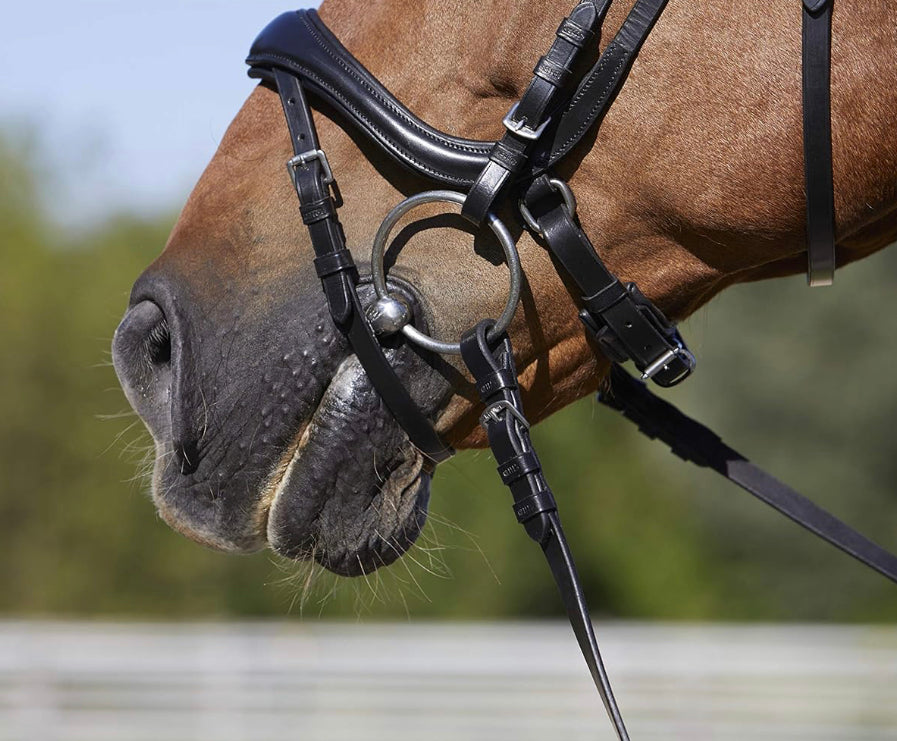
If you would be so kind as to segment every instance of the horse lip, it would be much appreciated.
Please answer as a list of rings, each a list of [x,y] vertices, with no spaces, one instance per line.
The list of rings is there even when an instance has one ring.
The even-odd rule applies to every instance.
[[[265,488],[266,493],[263,497],[260,509],[260,521],[258,531],[265,535],[266,541],[270,543],[268,528],[271,509],[286,487],[293,468],[300,458],[314,420],[331,386],[345,364],[352,356],[350,355],[341,362],[332,379],[324,388],[313,412],[300,428]]]
[[[297,560],[313,558],[330,570],[345,575],[367,573],[398,558],[414,542],[424,522],[432,470],[421,453],[408,444],[407,434],[380,401],[371,401],[377,394],[354,352],[342,360],[308,421],[294,438],[270,482],[265,500],[266,512],[265,534],[269,546],[280,555]]]

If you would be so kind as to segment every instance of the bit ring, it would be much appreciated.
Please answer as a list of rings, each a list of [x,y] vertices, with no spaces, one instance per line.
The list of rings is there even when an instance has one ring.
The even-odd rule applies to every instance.
[[[377,232],[373,241],[371,262],[372,282],[379,299],[389,297],[384,262],[386,244],[391,232],[399,220],[407,213],[418,206],[434,202],[463,204],[467,196],[460,192],[445,190],[434,190],[420,193],[403,200],[388,213]],[[503,311],[487,335],[490,340],[496,339],[505,332],[514,316],[519,299],[522,281],[521,267],[515,243],[507,228],[496,215],[490,212],[486,217],[488,225],[497,238],[504,254],[510,276],[508,298]],[[445,354],[461,354],[460,343],[437,340],[415,328],[410,324],[405,324],[400,330],[409,340],[430,351]]]

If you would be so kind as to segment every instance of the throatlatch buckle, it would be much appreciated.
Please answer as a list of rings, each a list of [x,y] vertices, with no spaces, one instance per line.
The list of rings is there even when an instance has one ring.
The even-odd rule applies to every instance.
[[[334,178],[328,160],[324,151],[320,149],[315,149],[297,154],[288,160],[287,164],[287,168],[292,178],[295,179],[295,170],[299,167],[304,167],[310,162],[316,159],[320,161],[324,174],[323,182],[328,185],[334,182]]]
[[[605,356],[614,363],[622,364],[629,360],[633,360],[641,374],[642,380],[652,380],[660,386],[669,387],[679,384],[691,375],[696,366],[696,359],[689,350],[675,326],[641,293],[636,285],[630,282],[625,285],[625,293],[602,309],[592,310],[585,308],[578,314]],[[621,301],[628,301],[631,310],[627,313],[626,328],[639,324],[653,334],[655,343],[660,342],[655,354],[646,356],[640,344],[627,337],[605,319],[603,312],[618,306]]]
[[[502,121],[503,125],[507,130],[524,139],[536,141],[542,134],[551,120],[550,116],[545,119],[538,127],[533,128],[526,123],[513,119],[519,107],[519,101],[514,103]]]

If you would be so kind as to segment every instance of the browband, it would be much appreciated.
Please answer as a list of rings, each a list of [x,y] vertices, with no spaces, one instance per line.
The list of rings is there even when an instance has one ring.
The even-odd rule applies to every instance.
[[[281,13],[257,37],[246,60],[250,67],[249,75],[273,84],[273,68],[281,68],[297,76],[309,89],[347,116],[357,129],[408,169],[437,183],[467,190],[475,184],[495,154],[497,142],[466,139],[441,132],[417,117],[381,84],[336,38],[312,8]],[[551,102],[563,112],[547,111],[533,147],[514,170],[515,179],[528,182],[549,169],[570,153],[605,111],[622,84],[648,32],[665,5],[667,0],[639,0],[601,57],[584,76],[569,101],[563,99]],[[609,2],[604,0],[600,11],[585,23],[575,17],[592,4],[584,3],[556,31],[557,36],[573,46],[583,47],[595,34]],[[566,77],[571,70],[559,65],[547,66],[543,57],[535,71],[537,78],[557,74]],[[505,119],[505,125],[521,137],[536,121],[514,121],[514,108]],[[475,221],[482,221],[484,210]]]

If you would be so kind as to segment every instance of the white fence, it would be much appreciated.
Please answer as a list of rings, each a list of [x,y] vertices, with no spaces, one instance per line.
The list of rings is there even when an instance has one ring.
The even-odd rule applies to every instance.
[[[0,622],[0,741],[368,741],[612,739],[610,727],[567,626],[560,624],[337,624],[307,623],[218,624],[93,624]],[[690,626],[612,624],[597,626],[605,658],[633,741],[652,739],[870,741],[897,739],[897,628],[790,626],[786,627]]]

